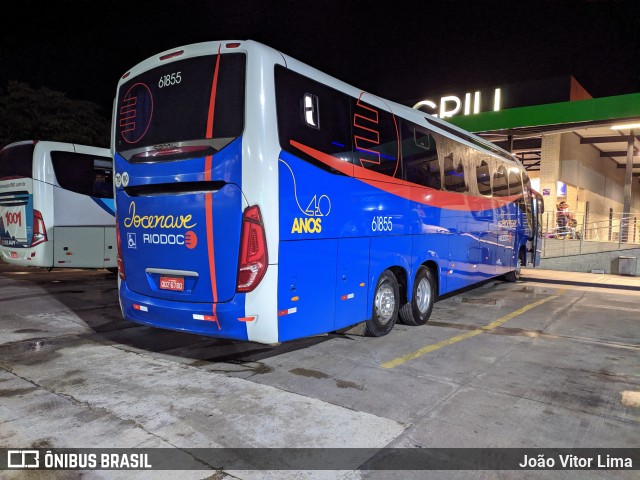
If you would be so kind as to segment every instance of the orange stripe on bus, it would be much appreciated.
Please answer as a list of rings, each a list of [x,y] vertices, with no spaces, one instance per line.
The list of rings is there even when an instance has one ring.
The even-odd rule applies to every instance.
[[[212,312],[219,331],[221,328],[216,314],[218,297],[217,292],[217,285],[215,268],[213,219],[212,204],[212,194],[208,192],[205,196],[207,242],[209,265],[212,293],[213,297]],[[212,138],[213,134],[214,119],[218,77],[220,61],[220,48],[219,46],[214,73],[211,90],[206,132],[206,138]],[[205,181],[211,181],[212,160],[212,156],[210,155],[205,158],[205,170],[204,175]]]
[[[506,196],[498,198],[468,195],[460,193],[437,190],[385,175],[369,169],[340,160],[330,155],[303,144],[294,140],[289,140],[292,146],[321,162],[342,173],[364,183],[397,196],[423,204],[458,211],[483,211],[501,207],[517,200],[521,195]]]

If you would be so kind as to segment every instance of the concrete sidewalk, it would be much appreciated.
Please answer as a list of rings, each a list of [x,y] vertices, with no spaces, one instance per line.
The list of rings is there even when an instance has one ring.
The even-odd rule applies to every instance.
[[[628,295],[636,295],[640,296],[640,277],[605,274],[600,274],[576,272],[526,268],[522,270],[522,281],[549,284],[557,284],[569,289],[579,289],[587,291],[591,291],[596,289],[603,294],[605,290],[618,291],[622,290]]]
[[[635,276],[640,276],[640,248],[628,248],[616,249],[609,243],[589,244],[590,249],[586,248],[577,241],[573,240],[553,240],[553,244],[546,244],[544,248],[545,256],[541,259],[540,268],[545,269],[572,272],[590,272],[596,270],[601,270],[608,274],[618,274],[620,257],[635,257],[635,272]]]

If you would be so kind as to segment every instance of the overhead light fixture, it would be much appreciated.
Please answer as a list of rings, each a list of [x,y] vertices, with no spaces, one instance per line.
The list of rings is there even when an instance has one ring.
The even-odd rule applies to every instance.
[[[640,129],[640,123],[631,123],[629,124],[622,124],[614,125],[610,127],[613,130],[617,130],[636,129]]]

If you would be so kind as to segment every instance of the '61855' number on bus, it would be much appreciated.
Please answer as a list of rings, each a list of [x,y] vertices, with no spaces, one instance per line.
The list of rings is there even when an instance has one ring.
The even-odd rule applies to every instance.
[[[158,84],[159,88],[167,87],[181,83],[181,72],[180,71],[169,74],[160,77]]]

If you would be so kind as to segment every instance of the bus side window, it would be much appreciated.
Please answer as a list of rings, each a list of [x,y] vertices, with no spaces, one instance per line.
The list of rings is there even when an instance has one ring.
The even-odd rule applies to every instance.
[[[280,144],[283,149],[321,168],[336,173],[333,169],[292,145],[293,141],[352,164],[352,154],[350,116],[350,97],[328,86],[280,66],[275,67],[275,76],[277,119]]]
[[[462,163],[454,164],[454,154],[451,153],[444,158],[444,180],[445,190],[461,193],[468,192],[469,189],[465,181],[465,171]]]
[[[531,200],[533,193],[531,189],[530,181],[525,171],[522,176],[523,184],[523,194],[518,205],[523,215],[526,219],[527,224],[530,231],[533,231],[533,213],[532,209]]]
[[[406,180],[412,183],[436,189],[441,189],[440,169],[435,138],[429,131],[405,121],[401,123],[402,153],[402,161]]]
[[[476,166],[476,176],[478,189],[478,193],[485,196],[491,196],[492,193],[491,188],[491,178],[490,174],[489,167],[486,161],[482,160],[479,165]]]
[[[493,179],[493,196],[500,197],[509,195],[509,191],[505,169],[503,166],[499,166],[494,174]]]
[[[79,194],[103,198],[113,198],[112,179],[112,163],[111,159],[92,155],[61,151],[52,151],[51,156],[53,168],[58,185],[62,188]]]
[[[510,168],[508,178],[509,189],[510,195],[521,195],[523,190],[522,187],[521,178],[518,170],[514,168]]]

